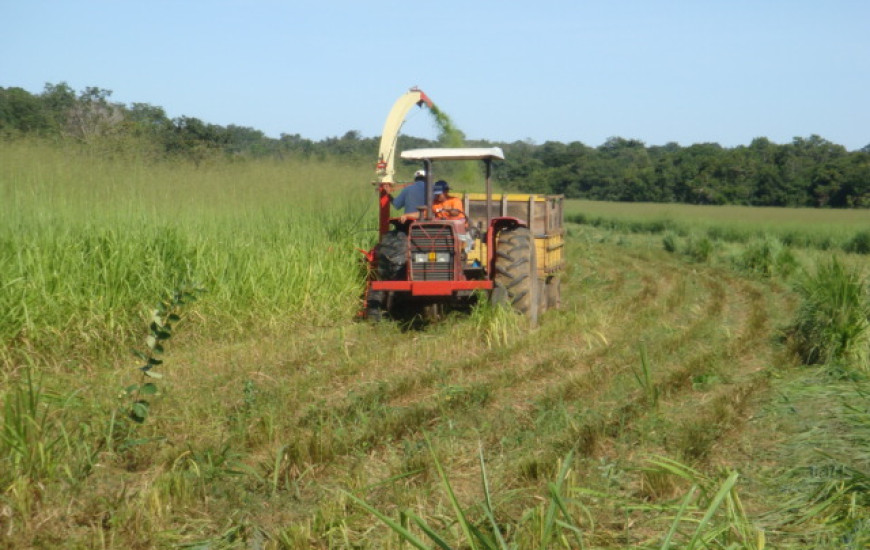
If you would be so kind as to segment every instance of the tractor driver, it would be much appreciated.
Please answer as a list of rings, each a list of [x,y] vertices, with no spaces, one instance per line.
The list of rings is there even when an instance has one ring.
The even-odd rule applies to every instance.
[[[436,218],[441,219],[464,219],[465,216],[461,199],[449,195],[449,184],[443,180],[439,180],[434,184],[433,193],[434,199],[433,208],[433,212]]]
[[[434,184],[433,189],[434,200],[433,205],[433,212],[436,218],[450,220],[466,220],[465,227],[466,232],[461,232],[458,237],[463,244],[466,253],[470,252],[474,245],[474,241],[471,235],[467,232],[468,228],[468,222],[463,209],[463,204],[461,199],[449,195],[449,184],[443,180],[439,180]]]
[[[419,217],[419,207],[426,207],[425,186],[425,182],[426,174],[425,170],[418,170],[415,174],[414,182],[406,187],[395,197],[392,196],[392,184],[386,184],[385,186],[393,206],[398,209],[404,209],[403,213],[399,218],[402,223]]]

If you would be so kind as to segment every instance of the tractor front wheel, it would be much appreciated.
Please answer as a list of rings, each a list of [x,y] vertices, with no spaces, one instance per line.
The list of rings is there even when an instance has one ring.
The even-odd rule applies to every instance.
[[[366,302],[366,306],[365,317],[372,322],[378,322],[382,321],[386,313],[387,295],[384,291],[369,291]]]
[[[501,230],[495,237],[494,286],[490,300],[496,304],[505,303],[528,318],[531,326],[536,326],[539,310],[539,286],[537,276],[536,256],[534,242],[528,228],[524,227]]]

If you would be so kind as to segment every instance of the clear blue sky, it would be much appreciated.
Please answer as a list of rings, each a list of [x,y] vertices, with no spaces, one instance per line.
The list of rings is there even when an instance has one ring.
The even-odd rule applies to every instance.
[[[748,144],[761,135],[779,144],[814,134],[853,150],[870,144],[870,0],[533,0],[341,1],[319,0],[0,0],[0,85],[40,93],[46,83],[66,82],[77,92],[91,85],[114,91],[110,99],[129,105],[137,101],[163,107],[169,117],[192,116],[213,124],[249,126],[276,138],[284,132],[318,140],[356,130],[367,137],[380,135],[385,118],[394,101],[411,86],[420,86],[470,139],[581,142],[596,147],[612,136],[639,139],[647,144],[717,142],[726,147]],[[430,115],[414,110],[403,130],[408,134],[432,139],[436,134]]]

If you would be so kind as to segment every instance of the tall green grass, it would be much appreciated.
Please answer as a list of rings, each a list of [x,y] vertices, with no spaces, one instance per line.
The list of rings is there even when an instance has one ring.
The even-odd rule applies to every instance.
[[[814,273],[807,273],[800,279],[797,288],[802,300],[794,322],[788,331],[792,347],[805,363],[810,364],[844,361],[855,364],[866,369],[870,360],[870,292],[866,281],[858,271],[847,267],[834,258],[827,263],[820,263]]]
[[[314,161],[216,161],[198,166],[170,162],[153,164],[133,157],[110,159],[92,156],[87,149],[13,142],[0,149],[0,286],[0,355],[7,356],[16,348],[44,351],[112,346],[132,332],[148,303],[184,282],[197,282],[207,290],[200,305],[213,330],[240,329],[255,323],[290,325],[301,321],[327,324],[354,315],[360,284],[360,257],[353,249],[369,247],[375,236],[368,176],[357,168]]]
[[[788,276],[797,268],[797,262],[790,248],[784,245],[776,238],[766,235],[762,238],[750,240],[736,259],[737,265],[741,268],[763,277]]]

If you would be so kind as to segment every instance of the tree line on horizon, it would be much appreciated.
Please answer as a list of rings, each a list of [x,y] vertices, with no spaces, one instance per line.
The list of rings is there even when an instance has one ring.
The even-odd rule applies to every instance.
[[[506,188],[524,192],[563,194],[569,198],[615,201],[842,208],[870,207],[870,144],[854,152],[815,135],[794,138],[791,143],[776,144],[764,137],[755,138],[749,145],[727,148],[713,142],[684,146],[674,143],[651,147],[638,140],[613,137],[595,148],[579,142],[564,143],[551,141],[540,144],[523,141],[508,143],[466,139],[468,146],[498,146],[504,149],[506,160],[496,166],[495,176]],[[0,88],[0,137],[5,140],[33,137],[76,141],[87,144],[127,146],[154,158],[184,158],[198,163],[216,156],[345,158],[357,162],[376,158],[380,137],[363,137],[354,129],[341,136],[314,141],[297,134],[282,134],[276,140],[255,129],[236,125],[221,126],[186,116],[169,119],[163,108],[144,103],[123,104],[110,101],[112,91],[90,86],[77,93],[66,83],[46,84],[42,93],[33,94],[19,87]],[[399,149],[437,146],[440,142],[401,135]]]

